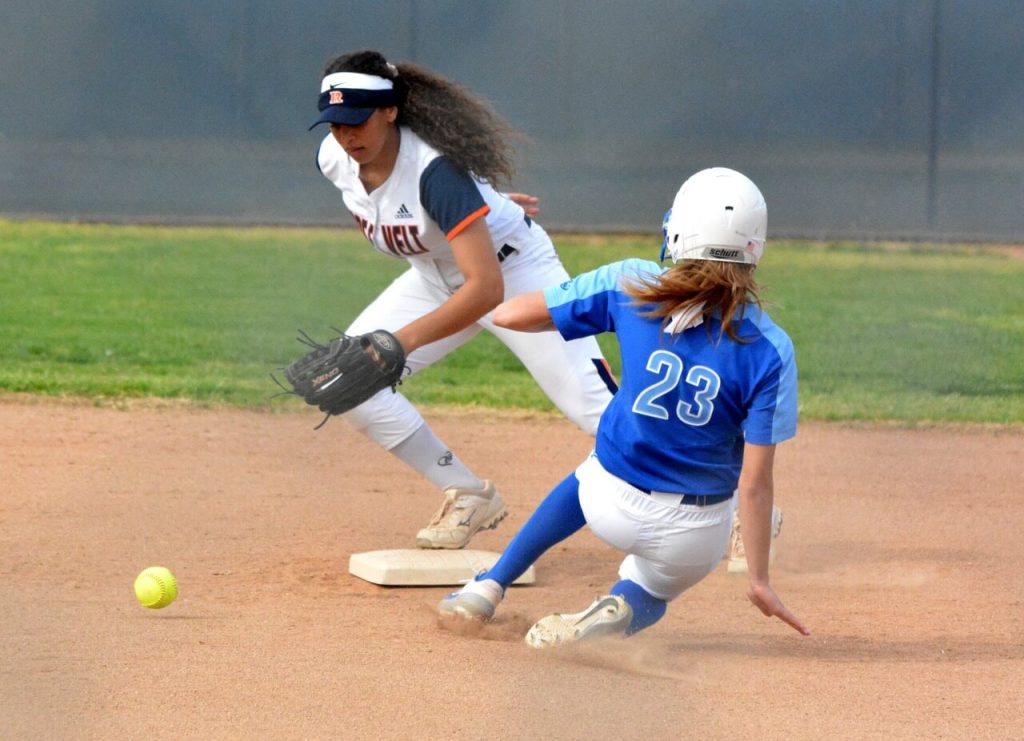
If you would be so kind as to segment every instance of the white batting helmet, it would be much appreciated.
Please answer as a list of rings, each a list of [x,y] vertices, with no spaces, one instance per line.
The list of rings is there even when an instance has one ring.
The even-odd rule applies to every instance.
[[[662,260],[668,254],[674,263],[684,259],[697,259],[751,264],[757,265],[765,248],[767,220],[767,207],[761,192],[751,180],[739,172],[726,168],[716,167],[700,171],[683,183],[676,195],[671,209],[666,213],[663,225]]]

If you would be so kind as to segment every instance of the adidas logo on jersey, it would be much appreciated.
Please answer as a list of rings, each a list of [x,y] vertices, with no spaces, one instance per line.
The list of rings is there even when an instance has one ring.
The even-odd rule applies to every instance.
[[[413,214],[409,211],[403,202],[400,207],[397,211],[395,215],[395,219],[410,219],[414,218]]]

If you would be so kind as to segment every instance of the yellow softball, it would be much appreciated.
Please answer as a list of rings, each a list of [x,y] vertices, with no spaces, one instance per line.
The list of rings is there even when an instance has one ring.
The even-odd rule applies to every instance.
[[[145,607],[155,609],[166,607],[174,601],[178,594],[177,582],[174,576],[166,567],[150,567],[143,570],[137,577],[134,583],[135,594],[140,604]]]

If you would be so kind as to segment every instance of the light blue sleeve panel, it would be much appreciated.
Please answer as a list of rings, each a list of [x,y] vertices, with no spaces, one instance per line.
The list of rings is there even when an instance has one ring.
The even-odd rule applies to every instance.
[[[569,340],[615,330],[615,317],[618,306],[632,300],[621,291],[623,280],[635,279],[644,275],[659,275],[663,270],[657,263],[633,258],[603,266],[580,275],[559,285],[547,288],[544,292],[545,300],[554,324],[565,339]]]
[[[797,370],[793,345],[789,336],[762,311],[759,316],[755,321],[764,338],[770,345],[768,365],[771,369],[756,389],[748,414],[745,426],[745,438],[747,442],[763,445],[777,444],[796,435],[798,411],[797,382]]]

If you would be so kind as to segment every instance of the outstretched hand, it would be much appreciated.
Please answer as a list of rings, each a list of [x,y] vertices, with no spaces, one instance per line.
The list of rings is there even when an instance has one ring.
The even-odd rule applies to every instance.
[[[534,219],[540,212],[539,203],[539,198],[528,194],[516,192],[510,192],[505,195],[515,203],[524,209],[526,215]]]
[[[778,618],[803,635],[810,635],[810,630],[802,623],[798,617],[783,604],[769,584],[752,583],[748,589],[747,596],[751,603],[759,609],[765,616]]]

